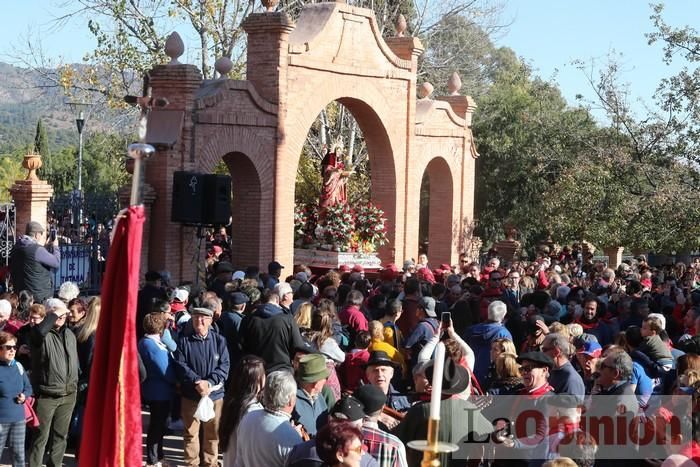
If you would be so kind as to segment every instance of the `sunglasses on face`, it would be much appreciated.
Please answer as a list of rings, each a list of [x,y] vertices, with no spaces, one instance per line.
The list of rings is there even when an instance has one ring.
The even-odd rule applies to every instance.
[[[0,349],[6,350],[7,351],[12,350],[16,350],[17,349],[17,345],[0,345]]]

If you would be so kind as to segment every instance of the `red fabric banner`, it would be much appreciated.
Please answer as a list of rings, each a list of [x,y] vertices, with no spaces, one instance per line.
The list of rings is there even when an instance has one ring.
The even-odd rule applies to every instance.
[[[134,467],[142,465],[142,434],[140,388],[135,329],[142,233],[145,214],[143,206],[135,206],[122,211],[116,224],[107,262],[107,268],[101,290],[101,314],[96,334],[96,340],[89,384],[88,398],[84,416],[79,462],[79,467]]]

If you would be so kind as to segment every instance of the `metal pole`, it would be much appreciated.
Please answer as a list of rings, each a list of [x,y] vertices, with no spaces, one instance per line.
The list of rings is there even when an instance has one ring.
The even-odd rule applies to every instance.
[[[78,215],[77,222],[78,236],[80,236],[80,231],[83,215],[82,179],[83,139],[83,130],[85,121],[83,111],[80,111],[76,123],[79,135],[78,171],[77,194],[79,196],[78,203]]]

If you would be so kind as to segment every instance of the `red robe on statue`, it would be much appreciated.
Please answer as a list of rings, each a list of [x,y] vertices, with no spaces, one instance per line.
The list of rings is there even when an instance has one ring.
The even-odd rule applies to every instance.
[[[339,204],[343,204],[347,202],[347,195],[346,188],[347,174],[343,163],[337,160],[336,152],[328,152],[322,161],[321,168],[323,179],[323,185],[319,204],[322,213],[328,208]]]

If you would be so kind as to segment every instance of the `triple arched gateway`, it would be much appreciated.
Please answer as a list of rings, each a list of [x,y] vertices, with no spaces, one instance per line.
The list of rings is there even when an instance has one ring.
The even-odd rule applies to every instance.
[[[175,278],[192,279],[195,269],[192,258],[198,247],[195,229],[171,222],[173,172],[180,170],[211,172],[222,158],[231,172],[233,187],[233,237],[235,266],[265,265],[274,258],[285,265],[293,265],[293,224],[295,179],[303,145],[313,121],[328,104],[337,100],[352,112],[365,137],[370,160],[372,200],[387,213],[390,243],[379,251],[382,262],[401,262],[418,254],[419,207],[421,180],[426,172],[430,180],[430,259],[433,264],[454,263],[465,244],[473,220],[474,180],[474,160],[476,156],[470,129],[473,100],[459,94],[459,84],[450,82],[451,96],[430,98],[431,85],[420,86],[421,98],[416,98],[416,62],[423,49],[419,40],[411,37],[382,38],[372,11],[339,3],[306,4],[297,25],[284,13],[269,12],[249,15],[243,26],[248,36],[246,80],[203,80],[197,67],[177,63],[177,49],[170,64],[155,67],[150,74],[153,97],[169,99],[169,107],[152,111],[147,138],[160,149],[148,165],[146,177],[152,204],[145,242],[148,267],[170,270]],[[227,72],[227,60],[219,60],[218,67]]]

